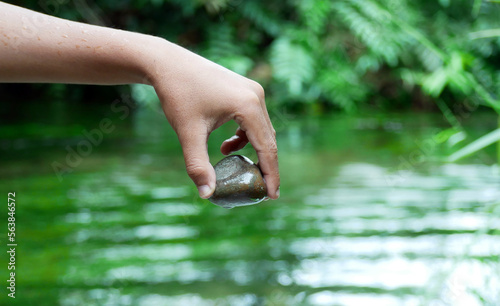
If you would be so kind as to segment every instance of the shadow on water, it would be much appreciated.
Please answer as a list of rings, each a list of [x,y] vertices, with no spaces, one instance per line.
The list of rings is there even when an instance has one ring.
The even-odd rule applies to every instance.
[[[500,300],[500,202],[500,171],[487,154],[469,164],[441,164],[433,162],[433,156],[446,153],[441,146],[425,147],[443,124],[438,115],[379,117],[292,118],[278,128],[283,198],[255,206],[226,210],[199,199],[185,172],[181,151],[175,136],[160,113],[144,107],[136,113],[131,126],[119,125],[69,174],[58,180],[51,166],[52,161],[64,163],[67,153],[65,145],[76,146],[83,139],[80,134],[43,137],[43,130],[26,135],[4,134],[1,142],[4,161],[0,174],[0,188],[17,192],[18,284],[18,302],[27,305],[401,305],[492,305]],[[230,124],[212,136],[209,147],[213,163],[223,157],[217,150],[222,140],[230,135],[235,126]],[[496,120],[487,116],[469,132],[482,134],[486,129],[482,123]],[[256,160],[251,148],[245,148],[242,153]]]

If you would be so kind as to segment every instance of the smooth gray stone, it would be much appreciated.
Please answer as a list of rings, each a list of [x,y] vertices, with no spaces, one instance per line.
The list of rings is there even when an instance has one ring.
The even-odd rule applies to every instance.
[[[239,155],[233,155],[224,158],[215,165],[216,181],[216,186],[214,194],[208,199],[213,203],[219,206],[230,209],[230,208],[256,204],[264,200],[267,195],[267,189],[261,172],[258,166],[246,157]]]

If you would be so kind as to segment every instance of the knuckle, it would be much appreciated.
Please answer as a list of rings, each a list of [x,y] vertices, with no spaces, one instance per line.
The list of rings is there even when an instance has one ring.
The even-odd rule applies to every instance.
[[[248,88],[239,93],[239,97],[235,100],[238,102],[234,104],[234,111],[240,115],[245,118],[254,118],[262,116],[262,103],[264,103],[264,90],[260,84],[251,80]]]
[[[261,102],[265,100],[265,91],[263,87],[258,83],[254,81],[252,81],[252,87],[254,92]]]
[[[244,105],[239,109],[243,112],[240,113],[247,118],[256,118],[260,116],[261,116],[262,110],[261,106],[260,101],[256,95],[252,93],[251,92],[244,100]]]
[[[269,137],[263,146],[256,150],[266,155],[270,155],[273,159],[274,158],[277,156],[278,152],[278,148],[277,143],[274,137],[270,136]]]
[[[194,163],[187,163],[186,165],[186,169],[187,173],[192,180],[195,181],[196,181],[200,179],[204,176],[205,172],[204,168],[198,164]]]
[[[268,151],[273,155],[277,155],[278,151],[277,141],[276,143],[275,139],[272,139],[272,140],[269,145],[268,147]]]
[[[258,94],[254,91],[249,91],[247,95],[247,96],[246,100],[247,104],[257,107],[260,107],[261,103],[261,101]]]

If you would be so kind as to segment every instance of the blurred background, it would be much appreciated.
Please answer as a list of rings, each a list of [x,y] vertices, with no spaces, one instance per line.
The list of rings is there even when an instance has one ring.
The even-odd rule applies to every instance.
[[[55,84],[0,84],[0,191],[16,192],[17,284],[16,302],[20,305],[496,305],[500,302],[500,14],[500,1],[464,0],[415,1],[401,0],[253,0],[130,0],[126,1],[34,0],[13,3],[41,12],[63,18],[162,36],[264,85],[270,115],[277,132],[282,183],[280,199],[248,207],[226,210],[198,198],[196,189],[186,174],[178,139],[165,119],[152,88],[140,85],[118,86],[86,86]],[[233,135],[236,125],[230,122],[212,134],[208,146],[213,165],[223,157],[218,150],[222,141]],[[256,161],[256,155],[250,146],[240,152]],[[1,228],[6,228],[7,206],[2,206]],[[3,289],[0,304],[12,303]],[[106,132],[100,128],[105,121],[114,128]],[[1,255],[0,265],[6,268],[8,257]]]

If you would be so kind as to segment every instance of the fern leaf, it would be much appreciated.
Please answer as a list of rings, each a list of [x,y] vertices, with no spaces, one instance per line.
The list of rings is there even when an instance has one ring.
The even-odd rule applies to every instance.
[[[208,29],[207,47],[203,53],[209,59],[237,73],[244,75],[250,70],[253,65],[253,61],[248,57],[244,55],[239,45],[236,41],[233,28],[228,23],[222,23]]]
[[[312,0],[308,1],[297,1],[298,6],[298,10],[305,25],[312,33],[318,34],[324,29],[331,9],[331,5],[328,1],[320,0]]]
[[[277,80],[286,82],[289,90],[292,95],[300,95],[303,91],[303,84],[311,80],[314,74],[314,61],[311,55],[301,46],[293,43],[288,38],[280,38],[273,43],[271,47],[271,63],[273,71],[273,75]]]
[[[256,1],[244,1],[238,8],[243,16],[254,22],[254,24],[269,34],[274,37],[278,36],[282,31],[282,20],[278,20],[274,15],[264,9],[264,5],[260,4]]]

